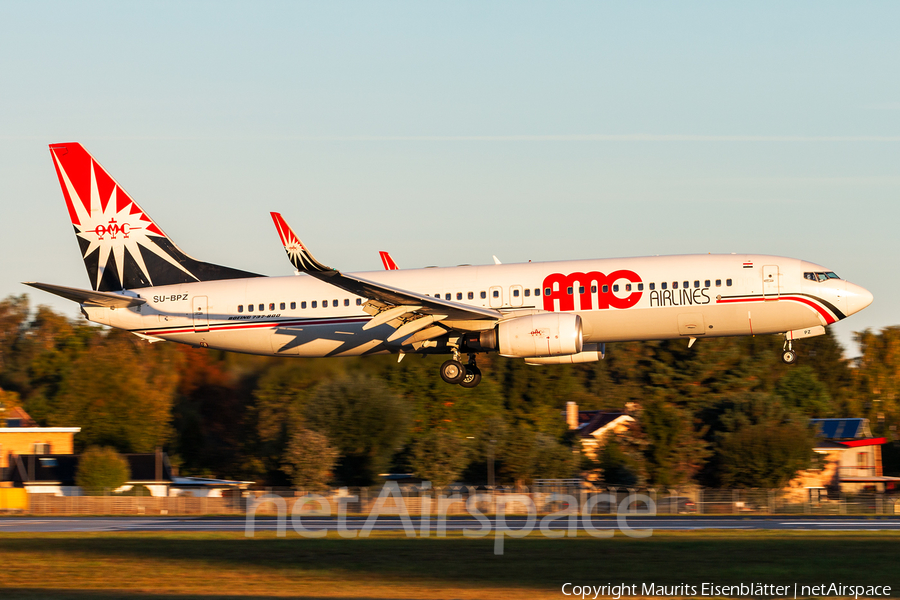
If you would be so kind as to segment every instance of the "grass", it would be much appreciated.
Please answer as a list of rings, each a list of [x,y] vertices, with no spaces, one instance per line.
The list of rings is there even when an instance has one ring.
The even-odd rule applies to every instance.
[[[696,584],[709,581],[724,584],[759,582],[780,585],[834,583],[865,585],[892,585],[895,596],[900,590],[900,574],[895,564],[900,532],[833,533],[829,532],[706,531],[702,532],[663,532],[644,539],[583,537],[557,540],[538,537],[506,540],[504,556],[494,556],[492,539],[467,539],[457,535],[446,539],[408,539],[397,534],[373,534],[369,539],[309,539],[259,534],[253,539],[232,533],[154,533],[4,534],[0,539],[0,598],[219,598],[265,598],[276,597],[335,598],[563,598],[559,590],[564,582],[598,585],[621,583]]]

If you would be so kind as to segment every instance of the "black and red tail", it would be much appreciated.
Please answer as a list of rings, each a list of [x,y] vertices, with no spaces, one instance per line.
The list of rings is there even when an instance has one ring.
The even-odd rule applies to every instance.
[[[51,144],[50,150],[93,290],[106,292],[145,287],[202,281],[256,277],[260,275],[195,260],[180,250],[138,205],[79,143]]]

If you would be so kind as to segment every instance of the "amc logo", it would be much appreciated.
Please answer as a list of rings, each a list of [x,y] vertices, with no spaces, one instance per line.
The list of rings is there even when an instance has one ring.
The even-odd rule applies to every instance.
[[[111,239],[115,240],[117,236],[121,234],[125,238],[129,238],[129,234],[132,229],[142,229],[140,228],[131,227],[128,223],[121,224],[117,223],[115,219],[110,219],[107,225],[99,225],[94,229],[89,231],[94,233],[98,236],[98,240],[103,240],[105,235],[109,235]]]
[[[606,275],[599,272],[581,273],[577,272],[566,275],[556,273],[548,275],[543,281],[544,295],[544,310],[575,311],[575,295],[580,296],[580,310],[617,308],[615,309],[625,309],[635,305],[641,298],[642,292],[636,290],[636,284],[643,282],[637,274],[629,270],[618,270]],[[559,301],[559,308],[555,309],[555,301]],[[614,291],[614,286],[618,286],[618,291]]]

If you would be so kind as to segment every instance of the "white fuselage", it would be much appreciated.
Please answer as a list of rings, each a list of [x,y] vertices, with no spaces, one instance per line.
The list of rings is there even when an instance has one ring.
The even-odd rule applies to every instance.
[[[575,312],[582,318],[584,342],[606,342],[798,332],[826,326],[866,307],[872,295],[860,287],[840,279],[811,280],[804,274],[828,272],[823,267],[796,259],[759,255],[685,255],[380,271],[357,274],[369,280],[470,305],[498,308],[509,318],[538,311]],[[138,289],[125,292],[146,299],[146,305],[128,308],[83,307],[90,320],[153,337],[200,346],[256,354],[319,357],[406,351],[401,340],[385,342],[394,329],[386,324],[363,331],[362,326],[373,317],[362,309],[366,301],[309,275],[200,282]],[[441,351],[426,345],[421,351]]]

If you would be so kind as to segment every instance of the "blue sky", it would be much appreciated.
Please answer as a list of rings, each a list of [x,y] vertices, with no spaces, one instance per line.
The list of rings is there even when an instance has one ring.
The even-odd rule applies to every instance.
[[[493,253],[505,262],[660,254],[750,252],[799,257],[822,264],[875,293],[875,304],[835,327],[847,346],[854,331],[900,324],[896,301],[900,288],[892,263],[897,255],[900,177],[900,3],[743,3],[457,2],[451,3],[7,2],[0,4],[0,183],[4,232],[0,239],[0,297],[27,291],[19,282],[32,279],[86,288],[88,283],[47,150],[48,143],[80,140],[183,249],[201,259],[273,275],[291,273],[267,212],[280,210],[322,261],[347,270],[380,269],[377,250],[390,250],[401,267],[490,262]],[[32,299],[75,315],[72,304],[32,290]]]

